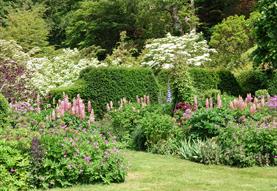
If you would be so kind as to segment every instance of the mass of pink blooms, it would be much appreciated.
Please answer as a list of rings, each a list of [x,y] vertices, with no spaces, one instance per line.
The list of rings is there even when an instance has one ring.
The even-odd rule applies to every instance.
[[[81,98],[79,94],[78,94],[76,98],[75,97],[71,103],[67,95],[64,95],[63,100],[59,100],[56,109],[54,109],[51,115],[50,117],[49,115],[50,120],[55,120],[58,118],[64,117],[65,113],[69,113],[74,116],[78,117],[79,119],[84,120],[86,119],[86,114],[89,113],[88,125],[90,126],[91,123],[95,122],[95,118],[94,111],[93,109],[90,101],[88,101],[87,106],[87,110],[84,102]]]
[[[262,97],[259,99],[255,97],[254,98],[250,95],[252,94],[247,94],[247,98],[246,96],[245,100],[240,96],[232,101],[230,103],[230,108],[234,110],[246,110],[244,109],[249,108],[251,114],[253,114],[257,112],[257,110],[261,108],[266,106],[266,102],[264,97]]]

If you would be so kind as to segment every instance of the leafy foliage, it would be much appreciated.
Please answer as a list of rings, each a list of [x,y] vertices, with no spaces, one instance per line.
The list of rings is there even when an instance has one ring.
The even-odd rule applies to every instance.
[[[222,128],[226,127],[229,122],[233,120],[233,117],[231,111],[227,109],[220,109],[214,108],[216,109],[201,109],[195,112],[192,117],[188,122],[189,131],[189,135],[193,138],[205,139],[206,138],[212,138],[218,136],[220,128]]]
[[[35,186],[47,188],[54,187],[64,187],[79,183],[87,184],[91,183],[102,182],[106,183],[115,182],[122,182],[125,177],[125,168],[123,164],[123,160],[119,154],[116,145],[113,141],[106,137],[101,136],[99,133],[95,132],[85,133],[70,129],[72,130],[59,130],[47,132],[48,133],[41,136],[40,143],[42,148],[43,156],[41,161],[41,165],[35,167],[39,169],[33,169],[36,174],[33,174],[33,181]],[[32,154],[33,160],[36,160],[34,153]]]
[[[266,1],[262,0],[258,2],[258,8],[261,13],[261,17],[260,18],[255,24],[255,32],[258,46],[255,52],[254,51],[255,60],[258,65],[261,64],[267,65],[269,64],[270,65],[265,67],[267,68],[271,68],[272,66],[275,70],[277,67],[277,55],[276,51],[277,47],[277,30],[275,26],[275,24],[277,20],[277,5],[275,0],[270,0]]]
[[[213,32],[211,37],[210,44],[213,47],[217,50],[219,54],[215,55],[215,59],[216,65],[223,68],[227,68],[231,69],[243,65],[240,60],[241,54],[245,52],[253,46],[254,42],[253,35],[251,35],[251,28],[250,24],[248,20],[246,20],[244,16],[230,16],[225,20],[221,23],[217,25],[213,28]]]
[[[22,46],[25,51],[29,51],[35,47],[39,47],[44,48],[48,46],[48,39],[49,29],[47,24],[42,17],[43,13],[43,9],[40,7],[34,7],[30,10],[14,10],[9,12],[7,20],[7,26],[3,27],[0,27],[0,38],[8,40],[15,40]]]
[[[223,160],[224,164],[228,164],[228,165],[244,167],[256,165],[276,165],[276,161],[274,162],[273,156],[275,156],[277,151],[276,148],[277,141],[276,136],[276,129],[267,129],[259,128],[255,126],[249,127],[250,126],[236,128],[238,127],[230,126],[225,130],[220,132],[219,139],[219,143],[221,147],[224,152],[224,156]]]

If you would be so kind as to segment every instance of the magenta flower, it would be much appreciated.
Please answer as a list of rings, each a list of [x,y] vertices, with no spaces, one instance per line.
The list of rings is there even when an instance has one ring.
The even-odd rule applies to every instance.
[[[251,95],[251,93],[250,93],[248,94],[247,95],[247,96],[245,100],[247,103],[250,103],[253,99]]]
[[[84,160],[89,163],[90,161],[91,163],[91,157],[87,156],[86,157],[85,155]]]

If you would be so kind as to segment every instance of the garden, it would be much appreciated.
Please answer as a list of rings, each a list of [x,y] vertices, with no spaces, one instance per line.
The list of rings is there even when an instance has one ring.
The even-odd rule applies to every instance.
[[[49,0],[27,1],[19,0],[12,3],[0,0],[0,185],[0,191],[27,190],[202,190],[277,190],[277,87],[277,36],[275,24],[277,20],[277,5],[274,0],[264,1],[231,1],[225,5],[221,0],[210,7],[209,1],[117,0],[113,2],[104,0],[95,1],[79,0],[75,2],[64,0],[59,4]],[[221,17],[215,15],[215,11],[221,11]],[[205,17],[206,13],[211,16],[210,20]]]

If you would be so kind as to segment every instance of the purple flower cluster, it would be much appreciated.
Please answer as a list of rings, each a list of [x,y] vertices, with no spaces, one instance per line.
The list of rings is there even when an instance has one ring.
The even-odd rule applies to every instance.
[[[273,109],[277,109],[277,96],[276,95],[274,96],[269,99],[268,106],[269,107]]]
[[[17,102],[13,104],[11,103],[10,105],[13,110],[17,112],[24,113],[32,111],[35,111],[34,107],[28,102]]]

